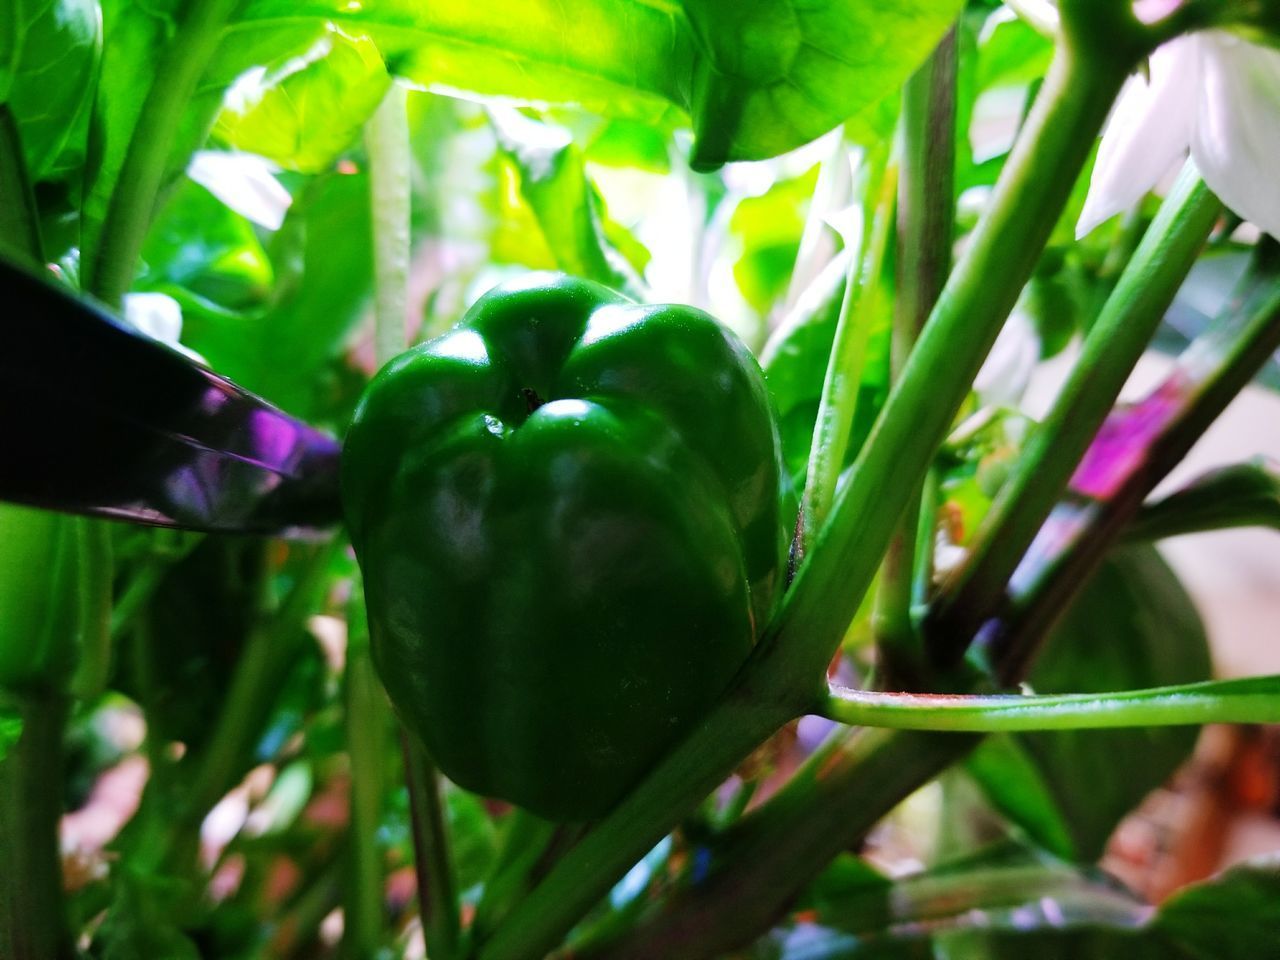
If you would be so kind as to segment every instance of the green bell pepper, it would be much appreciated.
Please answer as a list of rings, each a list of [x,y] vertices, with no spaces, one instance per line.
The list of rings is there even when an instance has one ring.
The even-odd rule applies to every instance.
[[[399,714],[450,778],[475,792],[503,798],[551,820],[580,821],[601,816],[716,699],[749,653],[779,590],[785,539],[780,513],[781,464],[778,437],[761,371],[745,346],[710,316],[691,307],[638,305],[595,283],[554,274],[539,274],[493,289],[475,304],[458,327],[388,363],[361,398],[343,450],[343,500],[353,543],[363,571],[374,662]]]

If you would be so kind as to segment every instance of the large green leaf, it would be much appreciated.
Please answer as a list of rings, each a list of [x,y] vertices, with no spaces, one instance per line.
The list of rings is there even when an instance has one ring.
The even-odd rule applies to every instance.
[[[695,167],[715,166],[727,160],[753,159],[779,154],[813,139],[896,89],[931,51],[963,6],[948,0],[903,0],[894,4],[858,0],[755,0],[684,0],[700,54],[695,60],[690,104],[697,140],[691,160]]]
[[[532,211],[558,267],[568,273],[592,279],[637,297],[640,293],[640,281],[634,270],[607,240],[603,202],[587,174],[582,150],[575,146],[566,130],[530,119],[512,109],[496,108],[490,115],[501,152],[517,170],[520,192]]]
[[[362,174],[328,176],[314,180],[295,200],[280,231],[274,235],[268,249],[276,281],[272,300],[265,311],[231,312],[177,290],[165,289],[179,299],[184,309],[184,342],[209,360],[212,367],[292,413],[305,418],[321,418],[331,411],[335,392],[344,387],[329,376],[345,340],[358,322],[368,299],[372,272],[368,179]]]
[[[96,0],[24,0],[0,19],[6,21],[0,28],[0,58],[0,104],[7,101],[17,121],[30,178],[34,182],[63,173],[80,165],[85,157],[89,113],[101,43],[101,24]],[[5,59],[13,65],[6,69]]]
[[[696,167],[711,168],[728,161],[774,156],[814,139],[897,88],[930,51],[962,7],[958,0],[911,0],[890,5],[861,0],[760,0],[746,5],[734,0],[531,0],[504,2],[377,0],[355,5],[341,0],[251,0],[243,22],[271,25],[312,16],[367,31],[377,40],[394,72],[431,88],[536,102],[574,103],[613,116],[656,118],[673,106],[690,113],[697,136],[691,160]]]
[[[973,755],[969,766],[995,804],[1042,844],[1062,857],[1086,861],[1098,858],[1118,821],[1135,807],[1146,794],[1167,780],[1193,747],[1199,729],[1192,727],[1157,728],[1024,734],[983,744]],[[1152,548],[1144,547],[1119,552],[1091,580],[1050,639],[1029,680],[1037,693],[1107,692],[1195,682],[1209,678],[1211,667],[1204,629],[1195,608],[1173,573]]]
[[[252,76],[234,87],[215,125],[212,135],[224,144],[264,156],[287,169],[311,173],[324,172],[359,136],[364,123],[378,106],[391,82],[375,45],[368,38],[348,36],[332,28],[304,56],[289,60],[277,71]]]

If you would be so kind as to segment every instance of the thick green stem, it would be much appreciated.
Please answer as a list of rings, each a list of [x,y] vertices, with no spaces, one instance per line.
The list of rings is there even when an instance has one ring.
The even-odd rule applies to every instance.
[[[1272,676],[1101,694],[962,696],[881,693],[833,686],[821,714],[843,724],[897,729],[975,733],[1097,729],[1219,723],[1270,724],[1280,722],[1280,677]]]
[[[1013,476],[1006,482],[974,537],[967,561],[944,585],[924,624],[932,657],[943,665],[958,661],[978,627],[993,613],[1017,564],[1068,483],[1083,454],[1093,440],[1134,366],[1142,355],[1197,256],[1222,207],[1206,187],[1190,161],[1161,208],[1085,340],[1082,353],[1051,412],[1025,445]]]
[[[900,124],[902,142],[897,215],[897,277],[891,349],[891,378],[898,381],[950,270],[954,223],[956,36],[954,28],[905,86]],[[907,507],[889,545],[881,569],[873,621],[877,645],[877,681],[892,689],[917,688],[923,680],[923,651],[912,615],[920,562],[932,566],[931,537],[918,538],[924,482]],[[927,555],[917,560],[917,545],[922,545]]]
[[[709,875],[697,886],[684,889],[665,911],[621,942],[583,954],[594,960],[649,960],[694,960],[721,955],[748,944],[760,934],[763,925],[780,915],[797,892],[813,880],[837,851],[852,848],[887,811],[961,757],[978,742],[978,737],[956,734],[932,734],[867,729],[845,738],[830,738],[770,803],[744,818],[717,842]]]
[[[506,918],[489,942],[479,945],[480,960],[520,960],[544,956],[634,862],[666,833],[674,820],[709,794],[743,757],[798,712],[798,707],[776,704],[763,709],[752,696],[734,695],[724,701],[651,775],[556,864],[554,868]]]
[[[999,182],[988,211],[944,289],[902,375],[836,499],[829,521],[818,535],[765,640],[786,649],[776,682],[796,690],[812,684],[821,674],[862,599],[905,508],[912,501],[985,356],[1031,274],[1130,64],[1126,59],[1082,55],[1077,48],[1065,42],[1059,46],[1048,77]]]
[[[455,877],[444,810],[440,776],[421,744],[402,728],[402,748],[410,802],[411,820],[416,858],[415,866],[422,923],[428,955],[435,960],[451,960],[459,954],[459,916]]]
[[[0,249],[12,257],[31,266],[40,267],[43,263],[43,248],[40,234],[38,213],[31,187],[19,132],[15,118],[7,105],[0,103]]]
[[[125,293],[129,290],[167,168],[173,138],[198,82],[223,36],[224,27],[242,0],[196,0],[188,5],[187,15],[160,57],[152,83],[135,126],[105,214],[97,248],[87,262],[85,289],[109,306],[119,308]]]
[[[62,810],[63,772],[63,729],[67,705],[63,698],[49,695],[13,696],[11,700],[5,695],[0,707],[12,707],[24,722],[20,738],[0,765],[0,956],[8,960],[59,960],[75,956],[63,912],[62,878],[57,826]]]

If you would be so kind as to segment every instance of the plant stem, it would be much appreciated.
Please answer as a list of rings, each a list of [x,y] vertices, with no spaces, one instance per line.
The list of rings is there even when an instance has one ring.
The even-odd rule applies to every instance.
[[[133,281],[135,269],[168,166],[170,150],[178,125],[202,75],[221,40],[224,27],[242,0],[196,0],[188,5],[187,15],[161,54],[152,83],[135,126],[104,217],[97,248],[88,260],[84,289],[117,310]]]
[[[555,824],[517,807],[508,814],[502,826],[497,855],[484,880],[482,897],[477,905],[470,932],[475,943],[482,943],[489,938],[515,904],[523,898],[566,845],[577,839],[583,828],[579,825]]]
[[[24,722],[20,738],[0,765],[0,957],[15,960],[59,960],[75,956],[63,913],[62,874],[57,829],[62,808],[63,772],[63,728],[68,704],[61,696],[43,694],[5,696],[5,706],[12,706]]]
[[[858,173],[863,182],[854,191],[861,196],[856,239],[850,238],[849,270],[819,404],[801,508],[804,532],[817,530],[825,522],[847,451],[849,436],[861,389],[867,349],[881,283],[881,270],[891,228],[896,174],[886,167],[882,151],[863,151]]]
[[[902,139],[897,220],[897,277],[891,350],[891,380],[897,382],[950,270],[954,217],[956,35],[954,27],[905,86],[900,126]],[[907,507],[888,547],[881,569],[873,621],[877,645],[877,682],[896,689],[918,688],[924,675],[923,649],[912,617],[919,564],[932,565],[931,536],[918,540],[924,482]],[[915,552],[919,541],[928,555],[918,560]]]
[[[1198,725],[1211,722],[1265,724],[1280,722],[1280,675],[1110,693],[1031,696],[1010,695],[972,696],[882,693],[833,686],[822,714],[843,724],[899,729],[959,732],[1005,732],[1096,729],[1145,726]]]
[[[949,577],[926,617],[924,629],[932,658],[943,666],[957,662],[977,629],[997,608],[1011,574],[1070,480],[1070,476],[1099,429],[1194,262],[1222,207],[1206,187],[1190,160],[1165,201],[1086,338],[1081,355],[1047,419],[1034,431],[1021,453],[1014,474],[1001,489],[973,539],[970,554],[963,566]]]
[[[762,923],[780,915],[797,891],[815,879],[836,851],[854,847],[883,814],[963,755],[980,739],[976,736],[865,729],[845,738],[828,738],[769,804],[748,815],[716,841],[709,875],[696,886],[682,889],[665,911],[620,942],[581,955],[595,960],[647,960],[658,957],[683,960],[719,956],[746,945],[760,934]]]
[[[478,955],[481,960],[521,960],[545,955],[607,891],[609,887],[666,833],[674,819],[697,804],[720,783],[737,762],[799,711],[795,706],[777,703],[765,708],[748,695],[731,695],[635,790],[628,795],[611,814],[595,826],[506,917],[489,941],[480,945]]]
[[[378,834],[381,818],[389,711],[373,664],[363,597],[358,589],[349,608],[346,669],[346,719],[351,777],[351,871],[345,879],[344,953],[355,958],[373,957],[383,944],[385,925],[384,894],[385,876]],[[375,286],[375,351],[380,366],[404,350],[405,314],[409,265],[409,143],[406,90],[393,83],[365,127],[365,143],[369,157]],[[431,862],[422,848],[417,850],[419,869]],[[412,789],[413,768],[407,753],[405,771]]]
[[[1127,71],[1128,61],[1085,56],[1065,41],[1059,45],[1047,79],[998,184],[989,209],[944,288],[901,377],[835,500],[829,521],[819,533],[765,639],[788,650],[774,681],[795,690],[812,684],[823,671],[873,577],[883,552],[970,388],[972,381],[1032,270]]]
[[[449,849],[449,838],[442,800],[440,778],[434,765],[419,742],[402,728],[401,736],[416,858],[415,862],[420,910],[428,955],[434,960],[452,960],[459,952],[459,916],[455,877]]]
[[[345,717],[351,785],[350,793],[349,868],[344,878],[344,908],[343,952],[346,957],[373,960],[382,946],[386,924],[384,904],[385,872],[379,836],[385,781],[389,716],[370,656],[362,602],[352,601],[345,673]]]
[[[0,104],[0,248],[16,259],[38,268],[42,266],[44,259],[38,212],[32,191],[17,123],[7,104]]]
[[[410,205],[411,197],[410,138],[407,111],[407,88],[393,82],[379,106],[366,125],[365,138],[369,161],[375,278],[375,349],[377,364],[381,366],[405,350],[408,283],[411,250],[410,235]]]
[[[200,824],[211,808],[238,782],[250,766],[253,748],[278,694],[284,676],[305,647],[307,637],[303,625],[307,614],[315,608],[336,540],[318,547],[306,560],[284,604],[251,632],[236,669],[214,729],[195,769],[185,776],[180,808],[165,821],[166,834],[150,844],[147,858],[181,874],[190,864]]]

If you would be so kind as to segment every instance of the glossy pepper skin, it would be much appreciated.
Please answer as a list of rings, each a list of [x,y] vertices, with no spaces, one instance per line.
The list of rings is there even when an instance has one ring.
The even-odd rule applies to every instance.
[[[486,293],[452,331],[390,362],[367,387],[345,442],[342,479],[345,510],[364,578],[374,661],[397,710],[450,779],[476,792],[505,799],[549,819],[581,822],[604,814],[676,738],[711,705],[747,656],[779,590],[784,537],[779,513],[781,468],[778,437],[759,367],[745,347],[706,313],[682,306],[639,306],[597,284],[556,274],[535,274]]]

